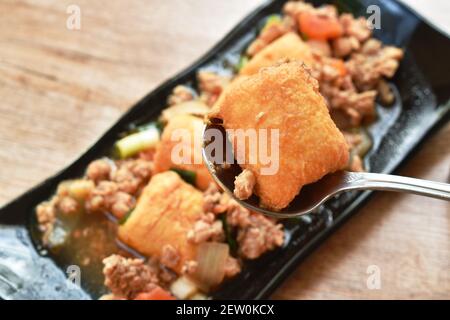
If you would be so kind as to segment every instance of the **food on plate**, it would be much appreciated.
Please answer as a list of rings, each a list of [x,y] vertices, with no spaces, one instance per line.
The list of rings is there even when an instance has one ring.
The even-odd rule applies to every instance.
[[[301,62],[295,61],[261,69],[258,74],[244,78],[231,84],[221,96],[208,117],[221,119],[224,127],[228,129],[254,129],[279,130],[279,143],[278,170],[272,174],[265,174],[260,170],[265,166],[260,158],[253,164],[248,161],[240,165],[246,170],[250,170],[255,177],[256,181],[253,192],[259,197],[260,205],[271,209],[278,210],[285,208],[301,190],[302,186],[317,181],[325,175],[345,167],[348,161],[348,147],[343,135],[338,129],[331,118],[324,98],[320,95],[317,82],[304,67]],[[242,150],[238,150],[241,146],[232,135],[231,140],[235,154],[242,154]],[[250,144],[245,144],[245,155],[249,157],[251,152]],[[243,188],[235,188],[235,193],[249,195]],[[243,176],[238,176],[236,181],[245,180]],[[252,175],[247,173],[246,183],[250,179]]]
[[[274,64],[281,60],[286,59],[302,61],[307,65],[311,65],[313,60],[312,52],[308,45],[301,39],[299,35],[293,32],[289,32],[273,42],[254,55],[249,61],[240,71],[240,75],[251,75],[257,73],[261,68],[273,65]]]
[[[185,262],[195,259],[196,247],[194,243],[188,241],[188,232],[193,229],[195,224],[200,218],[203,213],[203,199],[202,192],[182,180],[178,174],[172,171],[167,171],[153,176],[150,182],[144,189],[135,207],[124,224],[119,227],[119,239],[142,254],[164,260],[166,265],[170,267],[179,274]]]
[[[224,283],[246,269],[246,261],[256,259],[284,245],[289,239],[281,222],[243,208],[214,183],[201,159],[202,128],[205,114],[219,110],[227,125],[268,126],[285,129],[287,133],[282,139],[280,174],[262,178],[255,169],[259,164],[245,168],[235,181],[235,195],[242,200],[258,193],[268,207],[280,208],[285,206],[304,184],[314,181],[326,173],[342,168],[355,171],[365,171],[364,155],[371,149],[371,138],[363,127],[376,119],[375,99],[387,106],[396,102],[396,94],[389,82],[399,67],[404,51],[374,38],[365,18],[338,12],[332,4],[316,7],[303,1],[288,1],[280,14],[269,15],[252,43],[245,47],[235,65],[210,65],[198,71],[195,86],[190,82],[175,86],[167,99],[167,106],[158,118],[144,123],[137,122],[124,129],[108,152],[88,165],[83,175],[60,183],[54,195],[36,207],[37,229],[42,249],[50,252],[61,264],[80,265],[84,279],[98,289],[92,294],[103,299],[157,300],[162,299],[206,299]],[[190,140],[179,144],[171,138],[179,128]],[[176,162],[172,154],[201,160],[190,164]],[[238,88],[246,88],[247,92],[239,92]]]
[[[194,183],[200,190],[205,190],[213,180],[208,170],[204,164],[201,155],[203,131],[204,124],[201,118],[190,115],[177,115],[170,120],[165,128],[161,138],[161,141],[156,150],[154,158],[154,172],[157,173],[166,171],[175,168],[180,169],[185,172],[191,172],[193,177]]]

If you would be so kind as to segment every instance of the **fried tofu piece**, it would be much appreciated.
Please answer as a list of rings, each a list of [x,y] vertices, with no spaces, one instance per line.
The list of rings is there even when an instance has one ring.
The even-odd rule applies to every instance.
[[[261,68],[273,65],[279,61],[287,59],[293,61],[300,61],[311,67],[313,63],[313,55],[311,49],[296,33],[290,32],[281,37],[270,44],[255,55],[240,71],[240,75],[251,75],[257,73]]]
[[[161,258],[162,254],[162,248],[167,245],[171,245],[176,251],[179,257],[178,264],[172,269],[181,274],[181,268],[186,261],[196,259],[196,245],[189,242],[187,238],[188,233],[203,213],[203,197],[201,192],[185,182],[174,171],[168,171],[154,176],[144,189],[133,212],[124,224],[119,227],[119,239],[145,256]]]
[[[304,185],[317,181],[325,175],[345,167],[349,157],[348,146],[342,134],[331,119],[325,100],[319,93],[317,80],[313,78],[300,62],[296,61],[265,68],[255,75],[241,78],[230,85],[218,101],[208,116],[210,119],[218,118],[223,120],[223,126],[227,129],[279,129],[278,164],[278,170],[273,174],[262,174],[261,168],[267,167],[258,155],[255,164],[249,163],[249,143],[239,145],[236,140],[236,135],[230,137],[233,144],[235,155],[245,150],[246,160],[245,164],[240,164],[242,168],[251,170],[256,177],[255,194],[259,196],[261,205],[274,210],[279,210],[287,207]],[[268,146],[272,145],[272,139],[268,139]],[[267,137],[271,137],[271,133],[267,131]]]
[[[203,162],[202,156],[203,120],[197,117],[190,115],[179,115],[170,119],[163,132],[160,143],[157,148],[154,159],[154,172],[159,173],[175,168],[185,170],[194,171],[196,174],[196,186],[202,190],[206,190],[209,184],[214,181]],[[189,154],[186,156],[190,163],[177,163],[173,157],[172,150],[177,156],[180,149],[188,150]],[[181,139],[179,132],[185,137],[191,139]],[[184,144],[184,148],[180,148],[180,143]],[[184,128],[184,133],[180,130]]]

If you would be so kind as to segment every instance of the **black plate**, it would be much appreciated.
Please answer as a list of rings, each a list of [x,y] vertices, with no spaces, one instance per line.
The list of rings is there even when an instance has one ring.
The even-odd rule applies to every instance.
[[[83,289],[66,284],[65,265],[58,266],[51,258],[39,254],[30,228],[35,206],[52,195],[58,183],[63,180],[81,176],[89,162],[108,153],[115,139],[132,124],[145,122],[155,117],[165,106],[166,98],[174,86],[181,84],[196,84],[196,72],[203,68],[217,69],[223,72],[230,72],[237,63],[239,55],[251,41],[268,15],[280,12],[284,1],[272,1],[260,7],[247,17],[207,54],[193,65],[163,84],[140,101],[128,112],[92,147],[71,165],[0,209],[0,298],[28,298],[53,299],[98,298],[98,292],[89,281],[82,282]],[[336,2],[340,9],[364,16],[367,5],[376,4],[381,8],[381,30],[375,30],[375,36],[383,41],[406,49],[406,55],[392,83],[397,97],[396,104],[389,108],[378,106],[379,121],[368,128],[374,139],[374,146],[365,159],[367,166],[374,172],[392,173],[433,130],[449,120],[450,68],[450,41],[423,21],[404,6],[394,1],[361,0]],[[284,247],[245,265],[243,272],[237,277],[224,285],[214,294],[214,298],[244,299],[267,298],[306,255],[322,242],[346,219],[353,215],[369,196],[370,192],[346,194],[329,202],[317,213],[297,219],[284,221],[288,232],[287,243]],[[317,5],[323,1],[313,1]]]

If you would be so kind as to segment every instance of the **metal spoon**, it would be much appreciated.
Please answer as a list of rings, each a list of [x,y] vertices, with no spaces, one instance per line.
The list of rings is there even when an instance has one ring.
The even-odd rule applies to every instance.
[[[346,191],[359,190],[379,190],[386,191],[405,192],[450,201],[450,184],[430,181],[400,176],[384,174],[360,172],[352,172],[340,171],[327,175],[318,181],[314,183],[304,186],[301,191],[287,207],[280,211],[272,211],[259,205],[259,200],[254,194],[248,200],[241,200],[236,198],[233,193],[234,187],[234,179],[242,170],[238,164],[234,163],[225,166],[214,163],[214,156],[204,148],[210,143],[209,137],[205,135],[206,130],[213,128],[222,131],[224,147],[230,147],[231,145],[226,136],[225,132],[221,126],[216,124],[209,124],[205,126],[203,150],[202,154],[207,167],[215,181],[238,202],[243,206],[253,211],[261,213],[278,218],[288,218],[308,214],[317,208],[327,200],[338,194]]]

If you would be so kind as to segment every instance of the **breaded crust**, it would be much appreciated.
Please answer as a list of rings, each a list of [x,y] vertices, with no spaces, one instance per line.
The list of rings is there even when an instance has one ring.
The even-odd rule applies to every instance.
[[[262,175],[260,170],[263,166],[259,158],[256,164],[246,164],[241,166],[252,171],[256,177],[255,193],[260,197],[261,205],[275,210],[279,210],[286,207],[300,191],[303,185],[317,181],[325,175],[345,167],[349,156],[347,144],[342,134],[331,119],[325,100],[318,91],[318,82],[313,78],[300,62],[291,62],[262,69],[259,73],[248,77],[243,77],[231,84],[220,98],[209,115],[209,118],[219,118],[223,120],[223,124],[226,129],[279,129],[279,171],[273,175]],[[233,141],[235,154],[239,151],[236,141]],[[246,143],[246,156],[249,151],[249,147]]]
[[[257,73],[261,68],[270,66],[281,60],[300,61],[309,66],[312,66],[313,60],[312,52],[309,46],[294,32],[290,32],[281,37],[270,44],[255,55],[240,71],[240,75],[251,75]]]
[[[178,252],[180,259],[174,271],[180,273],[185,260],[196,260],[196,246],[187,240],[187,234],[193,227],[195,222],[199,219],[203,212],[203,197],[201,192],[185,182],[172,170],[153,176],[150,182],[144,189],[133,212],[124,224],[119,227],[119,238],[123,242],[144,255],[160,258],[163,246],[170,244]]]
[[[197,117],[190,115],[179,115],[170,119],[163,132],[160,143],[157,148],[154,160],[154,171],[157,173],[166,171],[175,168],[192,171],[196,172],[196,186],[202,190],[206,190],[209,185],[213,180],[208,170],[204,164],[201,156],[202,152],[203,120]],[[191,145],[186,145],[186,149],[190,149],[191,155],[191,164],[174,164],[172,160],[172,151],[174,147],[180,143],[180,141],[172,139],[172,134],[179,129],[186,129],[189,133],[191,141]],[[201,163],[194,164],[194,155],[201,160]],[[194,145],[194,139],[197,139],[200,143]]]

